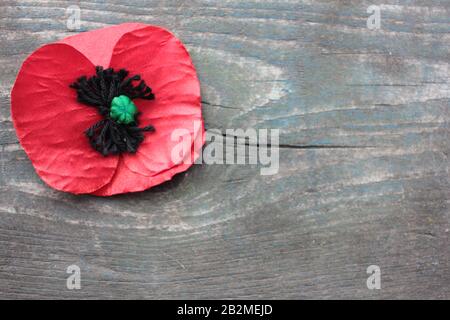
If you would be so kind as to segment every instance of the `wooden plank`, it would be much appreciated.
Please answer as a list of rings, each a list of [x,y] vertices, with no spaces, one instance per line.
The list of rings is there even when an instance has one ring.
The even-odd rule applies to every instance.
[[[17,141],[9,113],[9,93],[22,60],[38,46],[74,33],[67,30],[65,10],[73,1],[3,1],[0,5],[0,228],[0,298],[442,298],[450,298],[449,233],[449,111],[450,3],[446,1],[383,1],[380,31],[366,28],[368,1],[143,1],[75,2],[81,7],[82,31],[131,20],[166,26],[185,42],[199,71],[206,124],[209,129],[246,128],[280,128],[280,170],[275,176],[262,176],[258,165],[197,165],[165,184],[145,192],[107,198],[67,195],[48,188],[37,176]],[[82,290],[66,289],[66,267],[72,264],[80,265]],[[381,267],[382,290],[368,290],[366,268],[373,264]]]

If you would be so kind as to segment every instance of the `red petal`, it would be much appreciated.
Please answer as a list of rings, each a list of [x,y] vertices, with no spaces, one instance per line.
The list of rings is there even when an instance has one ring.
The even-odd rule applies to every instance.
[[[171,136],[173,130],[184,129],[191,135],[191,154],[189,158],[194,158],[201,150],[204,140],[194,146],[194,139],[198,136],[203,137],[203,123],[201,111],[200,87],[196,72],[189,55],[183,45],[176,37],[166,30],[158,27],[151,26],[144,28],[137,29],[123,35],[115,46],[110,66],[116,69],[125,68],[132,74],[139,74],[154,91],[156,99],[152,101],[138,100],[134,101],[141,113],[140,120],[142,126],[152,124],[157,132],[148,134],[136,154],[123,154],[123,163],[120,163],[112,183],[95,194],[107,195],[132,191],[140,191],[170,179],[175,173],[187,170],[192,163],[174,163],[171,158],[171,153],[174,147],[178,142],[172,141]],[[201,123],[199,130],[194,130],[194,121]]]
[[[115,172],[118,162],[118,157],[104,157],[90,146],[84,131],[96,122],[101,119],[95,108],[80,104],[76,101],[76,92],[68,86],[82,75],[92,75],[95,71],[93,64],[81,53],[68,45],[59,43],[47,45],[39,49],[27,58],[19,73],[11,94],[11,110],[14,123],[19,140],[32,162],[37,172],[45,182],[56,189],[77,194],[82,193],[90,193],[106,185],[111,179]]]
[[[198,158],[200,155],[201,149],[197,146],[202,146],[205,142],[204,126],[197,129],[195,142],[191,149],[192,154],[187,155],[187,158],[193,157],[190,159],[186,159],[182,163],[164,171],[162,171],[151,177],[140,174],[130,170],[125,164],[122,157],[117,168],[116,173],[110,183],[101,189],[98,190],[91,194],[99,196],[109,196],[129,192],[135,192],[142,191],[162,183],[171,179],[175,174],[186,171]]]
[[[145,134],[146,138],[139,147],[136,154],[123,154],[124,162],[130,170],[143,175],[150,176],[154,176],[161,172],[181,163],[181,159],[175,163],[172,159],[172,152],[178,145],[182,145],[183,150],[191,150],[194,137],[194,118],[180,117],[170,116],[172,117],[158,118],[151,120],[151,123],[156,129],[155,133]],[[186,133],[182,132],[184,138],[174,141],[171,136],[174,128],[185,128]],[[200,118],[195,120],[200,121]]]
[[[102,196],[108,196],[130,192],[135,192],[142,191],[170,180],[176,174],[187,170],[192,164],[182,164],[160,173],[154,177],[149,177],[138,174],[130,170],[124,165],[123,158],[120,158],[117,173],[108,185],[92,193],[93,195]]]
[[[91,61],[96,66],[101,66],[106,67],[109,65],[114,47],[119,39],[126,33],[133,30],[145,27],[147,26],[145,24],[137,23],[126,23],[118,25],[99,29],[81,33],[62,39],[59,43],[65,43],[75,48]]]

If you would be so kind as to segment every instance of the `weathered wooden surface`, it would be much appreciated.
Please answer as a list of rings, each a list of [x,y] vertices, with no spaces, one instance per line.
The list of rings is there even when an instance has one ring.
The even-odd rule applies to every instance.
[[[21,1],[1,0],[0,13],[0,298],[413,298],[450,298],[449,208],[450,190],[449,168],[450,72],[450,1],[382,1],[381,30],[366,29],[367,8],[372,1],[199,1]],[[280,128],[280,172],[275,176],[261,176],[257,165],[198,165],[166,184],[148,191],[110,198],[78,197],[51,190],[39,180],[16,138],[9,113],[9,93],[22,60],[40,45],[71,34],[66,27],[65,9],[73,3],[81,7],[82,31],[132,20],[166,26],[185,42],[196,64],[202,84],[206,125],[210,128]],[[373,264],[381,266],[382,290],[366,289],[366,268]],[[66,267],[72,264],[80,265],[82,290],[66,289]]]

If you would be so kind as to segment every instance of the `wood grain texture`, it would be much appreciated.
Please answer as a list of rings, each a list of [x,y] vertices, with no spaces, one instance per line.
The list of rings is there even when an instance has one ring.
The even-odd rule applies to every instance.
[[[269,1],[207,0],[187,1],[21,1],[1,0],[0,11],[0,298],[154,298],[158,299],[191,298],[399,298],[450,299],[450,258],[449,245],[450,209],[449,149],[450,93],[450,0],[382,0],[381,30],[366,29],[367,7],[379,1]],[[141,193],[105,198],[67,195],[50,189],[38,178],[16,138],[9,112],[9,93],[22,61],[39,46],[71,34],[66,27],[66,7],[75,4],[81,8],[82,31],[133,20],[168,27],[186,44],[197,67],[202,86],[204,114],[207,128],[280,128],[280,169],[278,175],[262,176],[256,165],[197,165],[163,185]],[[72,264],[80,265],[82,290],[66,289],[66,267]],[[381,266],[382,290],[368,290],[366,268],[373,264]]]

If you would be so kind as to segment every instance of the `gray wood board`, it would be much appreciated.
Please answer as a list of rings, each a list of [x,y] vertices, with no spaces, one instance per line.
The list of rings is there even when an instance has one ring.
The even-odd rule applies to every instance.
[[[450,1],[383,1],[380,30],[368,30],[366,23],[370,1],[139,1],[0,1],[0,298],[321,298],[450,298],[449,206],[450,192],[449,165],[450,75]],[[18,143],[10,117],[10,90],[22,61],[39,46],[68,36],[66,8],[75,4],[81,8],[81,31],[131,21],[160,25],[172,30],[188,47],[202,83],[203,109],[207,129],[262,128],[280,129],[280,167],[277,175],[262,176],[258,165],[196,165],[167,183],[147,191],[108,198],[69,195],[49,189],[36,175],[28,158]],[[81,290],[66,289],[67,267],[72,264],[81,266]],[[366,268],[373,264],[381,267],[381,290],[368,290]]]

